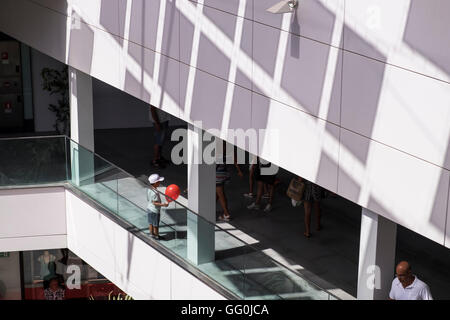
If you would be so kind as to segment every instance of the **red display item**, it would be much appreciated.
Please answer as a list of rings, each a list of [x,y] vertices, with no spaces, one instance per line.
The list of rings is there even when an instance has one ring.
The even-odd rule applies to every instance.
[[[169,203],[170,202],[177,199],[180,194],[180,189],[177,185],[173,184],[172,184],[168,186],[165,191],[166,199]]]
[[[9,102],[5,102],[4,107],[4,113],[12,113],[12,104]]]
[[[4,60],[8,60],[8,52],[2,52],[1,55],[1,59]]]

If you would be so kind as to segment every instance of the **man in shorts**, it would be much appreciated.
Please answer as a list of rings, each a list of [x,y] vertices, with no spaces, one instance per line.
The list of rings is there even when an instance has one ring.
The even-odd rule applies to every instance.
[[[161,200],[160,194],[157,190],[160,184],[160,182],[164,180],[164,177],[161,177],[157,174],[152,174],[148,179],[151,185],[151,186],[147,191],[147,198],[148,202],[147,209],[149,226],[150,236],[155,239],[160,240],[159,231],[160,213],[161,207],[168,207],[168,202],[163,203]]]
[[[162,156],[162,150],[166,137],[169,125],[169,118],[168,114],[160,110],[154,106],[151,106],[151,111],[152,119],[154,123],[154,157],[152,163],[153,166],[157,168],[165,168],[165,165],[170,162]]]

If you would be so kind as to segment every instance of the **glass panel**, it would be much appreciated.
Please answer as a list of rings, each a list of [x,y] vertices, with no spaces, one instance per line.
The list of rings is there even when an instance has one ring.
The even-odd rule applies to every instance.
[[[159,233],[162,239],[158,242],[243,299],[337,299],[334,296],[303,278],[300,274],[275,261],[265,253],[256,249],[230,232],[234,227],[226,223],[216,224],[206,220],[194,212],[187,209],[187,200],[181,197],[176,201],[171,201],[168,207],[162,208],[159,217]],[[149,189],[148,181],[135,178],[106,160],[67,138],[61,137],[48,137],[44,138],[14,139],[0,139],[0,186],[36,184],[67,181],[110,211],[133,226],[129,232],[139,232],[150,237],[147,193]],[[165,188],[162,184],[158,189],[162,202],[168,201],[164,194]]]
[[[247,250],[247,245],[242,241],[236,238],[227,232],[211,223],[207,222],[203,219],[199,218],[204,221],[214,233],[214,260],[198,265],[199,269],[221,284],[223,286],[242,298],[245,298],[245,258]]]
[[[259,284],[248,288],[248,297],[252,299],[274,299],[274,293],[282,299],[309,300],[328,299],[328,294],[304,279],[298,274],[277,262],[270,257],[264,252],[253,250],[248,256],[246,267],[247,267],[247,282]]]
[[[66,181],[66,174],[65,165],[66,161],[65,150],[65,137],[59,137],[4,139],[0,139],[0,186],[28,185],[61,182]]]
[[[54,300],[58,299],[71,300],[77,299],[105,300],[119,296],[123,299],[127,295],[88,264],[68,249],[63,248],[61,249],[55,249],[28,251],[23,251],[23,270],[24,300]],[[17,266],[17,274],[21,271]]]
[[[118,213],[118,196],[117,192],[118,186],[118,176],[122,173],[119,169],[71,140],[68,140],[68,159],[69,163],[68,168],[70,168],[69,182],[74,186],[86,194],[109,210],[114,213]]]

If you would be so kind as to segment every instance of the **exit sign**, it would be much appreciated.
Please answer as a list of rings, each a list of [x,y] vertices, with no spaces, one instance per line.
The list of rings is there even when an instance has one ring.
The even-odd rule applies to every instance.
[[[9,257],[10,253],[8,252],[0,252],[0,258],[7,257]]]

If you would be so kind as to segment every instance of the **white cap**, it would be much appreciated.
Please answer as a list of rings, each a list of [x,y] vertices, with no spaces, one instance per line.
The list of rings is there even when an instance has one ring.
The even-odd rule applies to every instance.
[[[151,185],[152,184],[153,184],[159,181],[163,181],[164,179],[164,177],[161,177],[157,174],[154,174],[150,175],[148,179]]]

